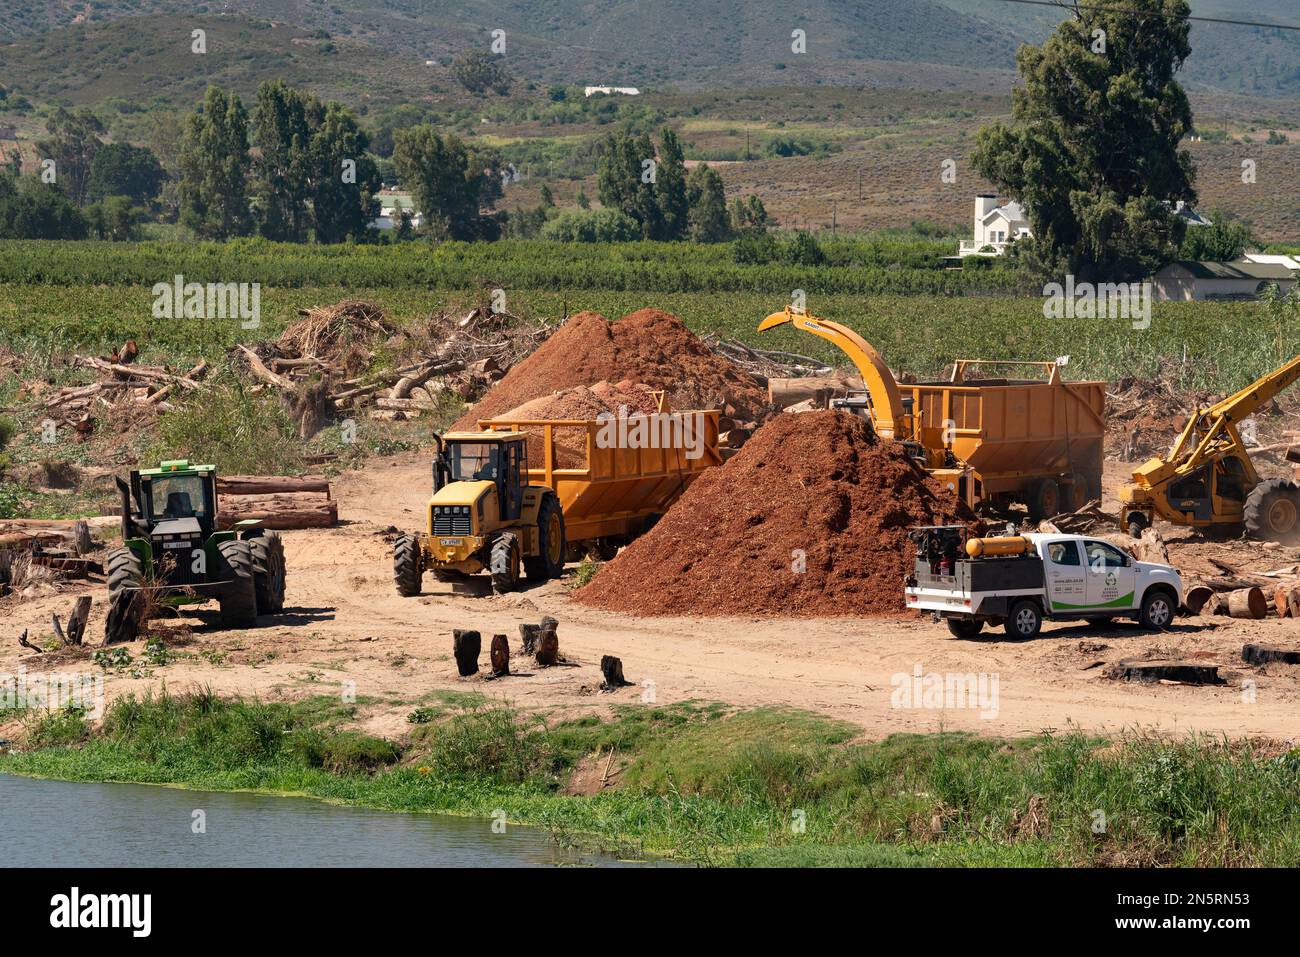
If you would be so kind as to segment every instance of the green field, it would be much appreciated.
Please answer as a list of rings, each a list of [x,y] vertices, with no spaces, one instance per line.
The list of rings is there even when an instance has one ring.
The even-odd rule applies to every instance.
[[[105,351],[135,337],[149,357],[186,365],[197,358],[219,359],[234,342],[273,338],[303,308],[355,297],[374,300],[401,324],[473,302],[485,289],[504,288],[510,313],[554,320],[588,308],[614,318],[646,306],[678,313],[696,333],[714,331],[756,344],[814,355],[828,362],[844,362],[835,347],[802,333],[782,329],[759,336],[754,327],[764,316],[783,307],[794,289],[805,289],[809,311],[858,329],[897,369],[933,376],[955,357],[1047,360],[1069,355],[1069,377],[1111,379],[1164,373],[1181,387],[1225,390],[1240,387],[1300,350],[1300,324],[1278,318],[1256,303],[1156,303],[1150,328],[1136,329],[1124,319],[1058,320],[1043,317],[1041,296],[1014,293],[1021,281],[1007,269],[945,270],[937,265],[942,242],[889,238],[823,243],[826,265],[736,264],[727,245],[633,243],[599,247],[533,241],[381,247],[323,247],[276,245],[258,241],[212,244],[0,243],[0,336],[33,362],[48,364],[72,351]],[[262,326],[243,330],[235,320],[153,319],[151,286],[179,273],[194,282],[261,282]]]

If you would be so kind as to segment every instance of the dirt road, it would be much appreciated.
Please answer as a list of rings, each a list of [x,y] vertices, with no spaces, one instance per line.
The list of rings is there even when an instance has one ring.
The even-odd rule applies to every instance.
[[[105,683],[109,697],[166,685],[174,693],[195,684],[270,700],[353,691],[362,704],[360,725],[376,734],[401,735],[412,707],[438,689],[477,693],[554,716],[603,711],[614,704],[711,699],[741,706],[783,705],[816,711],[854,723],[871,739],[900,731],[966,730],[989,735],[1021,735],[1076,725],[1093,731],[1142,727],[1300,739],[1300,667],[1277,664],[1258,669],[1242,665],[1239,649],[1246,640],[1300,645],[1300,622],[1183,618],[1171,632],[1155,636],[1125,624],[1102,630],[1076,625],[1051,625],[1032,643],[1007,643],[1000,631],[977,641],[960,641],[927,620],[632,619],[586,608],[570,601],[566,584],[556,581],[506,597],[464,597],[427,578],[423,596],[401,599],[393,589],[387,528],[418,528],[430,481],[426,459],[411,456],[375,461],[366,472],[342,475],[334,485],[343,524],[339,528],[284,533],[289,571],[286,614],[250,631],[225,632],[216,627],[215,607],[183,611],[180,619],[159,624],[179,658],[161,667],[142,666],[138,676],[109,672]],[[451,628],[475,628],[484,634],[484,663],[491,634],[506,633],[517,656],[519,623],[537,621],[546,613],[558,619],[564,665],[542,670],[517,657],[507,679],[458,678],[451,654]],[[98,670],[85,655],[37,655],[17,646],[17,634],[49,635],[51,611],[67,612],[77,591],[0,605],[0,673]],[[1124,684],[1103,678],[1101,663],[1146,655],[1202,659],[1219,664],[1227,684],[1215,687]],[[899,685],[912,689],[917,674],[984,676],[984,694],[977,700],[900,700]],[[621,656],[631,687],[599,693],[601,655]],[[96,587],[91,641],[102,637],[105,591]],[[143,642],[126,646],[139,665]]]

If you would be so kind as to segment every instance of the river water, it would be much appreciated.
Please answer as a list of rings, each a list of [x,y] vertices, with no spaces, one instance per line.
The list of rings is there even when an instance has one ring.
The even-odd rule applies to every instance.
[[[491,820],[413,813],[399,813],[328,804],[314,799],[243,793],[209,792],[143,785],[67,782],[0,775],[0,842],[8,866],[111,867],[153,866],[218,867],[455,867],[624,866],[637,864],[601,854],[582,854],[559,847],[545,831],[510,825],[494,834]]]

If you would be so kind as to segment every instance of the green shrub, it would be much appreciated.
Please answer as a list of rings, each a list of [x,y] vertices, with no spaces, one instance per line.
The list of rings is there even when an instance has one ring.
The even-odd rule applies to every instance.
[[[542,227],[541,236],[547,240],[569,242],[598,243],[633,241],[639,237],[640,230],[635,221],[625,214],[615,209],[602,208],[597,210],[566,210]]]
[[[217,466],[220,472],[240,474],[290,474],[300,470],[299,444],[293,425],[286,411],[276,399],[255,395],[236,382],[208,388],[191,396],[178,408],[161,416],[158,422],[158,437],[146,454],[147,462],[183,458]]]

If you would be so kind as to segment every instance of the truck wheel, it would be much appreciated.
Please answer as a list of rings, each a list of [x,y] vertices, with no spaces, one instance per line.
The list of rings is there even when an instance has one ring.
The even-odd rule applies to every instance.
[[[411,534],[404,534],[396,542],[394,548],[394,580],[398,594],[405,597],[420,595],[422,582],[420,564],[420,548],[418,538]]]
[[[1166,629],[1173,619],[1175,610],[1173,601],[1167,592],[1160,588],[1152,588],[1147,590],[1143,597],[1138,618],[1138,622],[1143,628],[1160,631]]]
[[[1033,638],[1040,632],[1042,621],[1042,613],[1037,603],[1029,600],[1020,600],[1011,606],[1005,625],[1006,635],[1015,640],[1028,640]]]
[[[139,634],[142,594],[139,590],[143,583],[143,575],[140,561],[129,548],[122,547],[112,550],[108,557],[109,610],[105,626],[104,644],[112,644],[133,641]]]
[[[1134,511],[1129,513],[1126,517],[1129,535],[1136,539],[1140,539],[1143,531],[1151,525],[1150,520],[1146,514]]]
[[[948,630],[955,638],[970,640],[976,637],[982,632],[983,624],[980,620],[953,618],[945,619]]]
[[[1077,511],[1083,508],[1090,501],[1098,496],[1093,490],[1092,482],[1089,475],[1081,472],[1076,472],[1071,475],[1072,483],[1069,489],[1069,495],[1062,497],[1066,499],[1065,508],[1070,511]]]
[[[510,532],[503,532],[497,537],[491,548],[489,568],[494,591],[501,594],[513,591],[518,585],[520,578],[520,548],[517,534]]]
[[[222,625],[228,628],[250,627],[256,624],[258,608],[252,549],[248,541],[229,540],[218,543],[223,584],[218,595]]]
[[[269,532],[249,540],[253,561],[257,606],[263,613],[277,614],[283,610],[286,584],[286,565],[282,540],[278,532]]]
[[[1028,504],[1028,510],[1029,518],[1036,522],[1044,520],[1061,513],[1061,498],[1060,487],[1054,479],[1041,479],[1033,485],[1030,492]]]
[[[1248,535],[1256,539],[1280,541],[1289,541],[1295,538],[1300,530],[1300,485],[1293,481],[1280,479],[1261,482],[1248,494],[1243,513],[1243,519]]]
[[[561,506],[553,495],[544,495],[538,513],[538,556],[526,558],[522,561],[529,580],[540,581],[560,577],[563,572],[567,548],[564,520]]]

